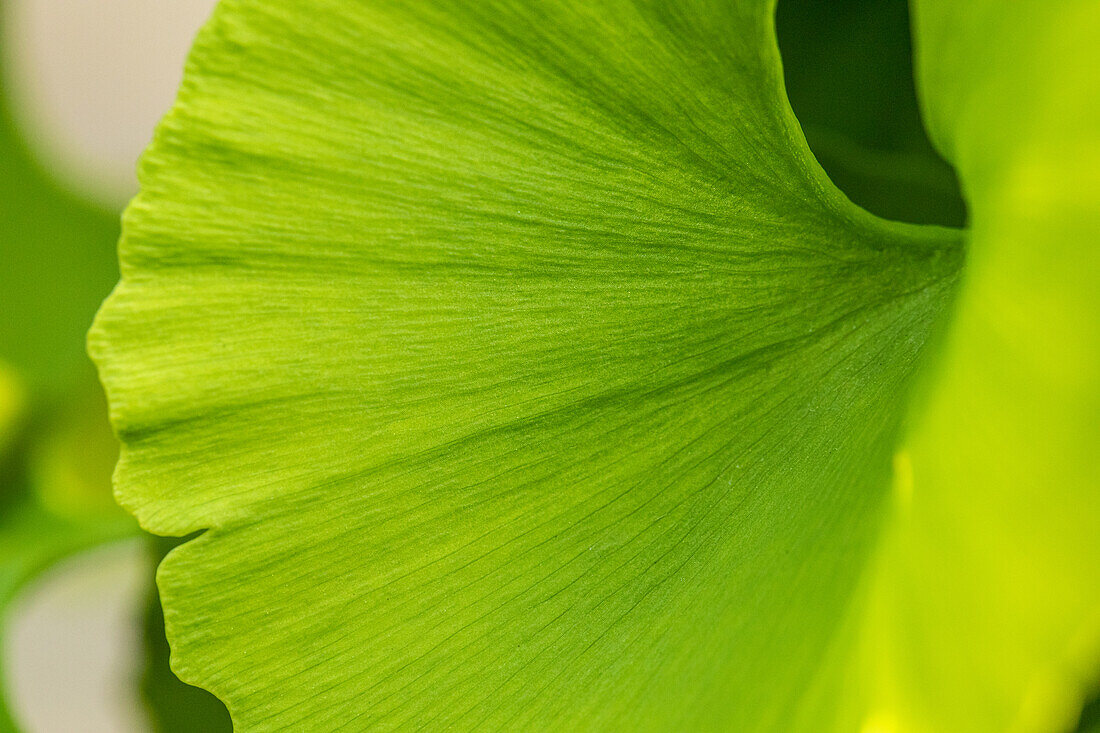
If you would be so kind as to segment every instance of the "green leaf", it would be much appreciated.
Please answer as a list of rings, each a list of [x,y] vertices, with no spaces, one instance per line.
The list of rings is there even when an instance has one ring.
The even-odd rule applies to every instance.
[[[117,495],[154,532],[212,530],[170,554],[159,575],[180,676],[220,694],[243,729],[391,725],[663,727],[729,724],[743,728],[788,723],[849,599],[876,527],[907,378],[948,292],[960,257],[957,234],[878,221],[846,202],[819,171],[785,102],[767,3],[688,3],[676,10],[631,3],[468,6],[453,3],[383,5],[232,3],[222,6],[196,44],[180,98],[142,164],[143,192],[127,213],[122,250],[124,277],[92,336],[125,448]]]
[[[1003,477],[980,451],[1010,404],[1048,404],[1023,381],[995,382],[967,415],[972,435],[941,424],[960,415],[949,376],[1007,362],[965,326],[981,276],[970,271],[939,369],[923,379],[917,421],[902,433],[914,374],[948,315],[963,253],[958,231],[885,222],[855,207],[831,185],[809,151],[784,95],[770,2],[749,0],[347,3],[224,1],[196,43],[179,98],[142,162],[142,192],[127,212],[121,246],[123,278],[90,336],[123,444],[116,494],[148,530],[163,534],[206,533],[171,552],[158,573],[176,672],[225,700],[240,730],[429,728],[540,729],[920,730],[931,719],[962,726],[931,730],[997,730],[1021,708],[1017,673],[1095,600],[1087,577],[1062,564],[1053,592],[1008,583],[1021,557],[1010,543],[1026,502],[1008,502],[996,536],[982,523],[998,481],[1017,480],[1011,500],[1033,491],[1041,472]],[[1000,248],[970,169],[956,154],[954,86],[933,113],[935,140],[959,167],[975,206],[975,247]],[[1098,516],[1090,503],[1075,517],[1056,502],[1025,541],[1068,530],[1053,559],[1092,558],[1076,532]],[[1094,434],[1052,412],[1044,445]],[[982,598],[1013,599],[1002,618],[975,630]],[[956,519],[964,539],[948,543],[917,512]],[[941,612],[956,609],[965,629],[992,632],[970,644]],[[931,31],[949,66],[960,38]],[[1082,370],[1072,387],[1094,395],[1095,371]],[[1058,490],[1084,501],[1082,475]],[[1043,452],[1012,445],[1021,468]],[[965,476],[982,484],[970,502],[958,484]]]
[[[1084,698],[1100,685],[1100,471],[1100,287],[1100,101],[1095,92],[1095,70],[1100,67],[1100,5],[1088,1],[1020,2],[921,0],[915,3],[921,89],[932,138],[957,167],[970,201],[971,223],[965,279],[941,359],[904,441],[900,461],[912,469],[871,585],[869,669],[885,711],[894,710],[912,730],[1070,730]]]

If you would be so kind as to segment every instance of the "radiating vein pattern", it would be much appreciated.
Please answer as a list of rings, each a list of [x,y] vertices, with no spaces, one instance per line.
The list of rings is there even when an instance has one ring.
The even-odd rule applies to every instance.
[[[142,163],[143,192],[126,213],[121,281],[91,337],[125,447],[117,494],[150,530],[172,534],[209,530],[168,557],[159,576],[179,673],[224,698],[242,730],[484,729],[769,729],[791,723],[790,701],[806,686],[843,612],[878,523],[898,414],[915,363],[951,291],[960,256],[954,233],[880,222],[846,202],[815,165],[784,99],[769,2],[701,0],[261,2],[225,1],[198,40],[179,99]]]

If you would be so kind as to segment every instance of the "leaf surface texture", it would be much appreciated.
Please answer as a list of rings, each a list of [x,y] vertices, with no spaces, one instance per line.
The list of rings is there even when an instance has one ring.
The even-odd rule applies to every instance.
[[[842,730],[923,704],[862,682],[877,642],[873,630],[899,620],[880,605],[900,579],[878,575],[899,530],[896,452],[914,373],[948,312],[963,255],[958,231],[883,222],[849,203],[820,171],[785,100],[770,3],[751,0],[488,2],[273,2],[224,1],[196,42],[179,98],[142,162],[142,192],[127,212],[121,248],[123,277],[91,336],[124,448],[116,494],[150,531],[178,535],[207,530],[171,553],[158,573],[177,672],[225,700],[239,729],[627,729]],[[972,730],[990,730],[1013,693],[994,681],[988,709],[961,708]],[[951,159],[955,153],[940,121],[932,136]],[[890,657],[890,674],[901,675],[907,660]],[[914,466],[931,459],[913,442]],[[949,509],[951,490],[934,494]]]

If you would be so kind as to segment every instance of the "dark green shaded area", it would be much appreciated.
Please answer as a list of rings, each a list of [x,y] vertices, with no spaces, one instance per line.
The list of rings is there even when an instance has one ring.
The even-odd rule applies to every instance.
[[[141,683],[153,727],[161,733],[219,733],[232,731],[232,726],[228,712],[221,702],[207,691],[183,683],[171,670],[169,664],[170,651],[165,635],[163,611],[156,588],[151,585],[144,620],[144,632],[146,657]],[[158,564],[168,552],[184,540],[173,538],[150,538],[151,553]]]
[[[1085,705],[1082,710],[1078,724],[1073,733],[1100,733],[1100,691],[1096,691],[1093,696]]]
[[[25,484],[26,470],[27,448],[29,441],[28,431],[24,425],[17,423],[14,427],[13,432],[6,444],[0,444],[0,516],[4,516],[10,512],[12,507],[23,494],[26,488]],[[21,424],[22,419],[17,418]]]
[[[806,135],[810,147],[831,179],[853,202],[884,218],[916,223],[961,226],[966,222],[966,207],[953,169],[937,154],[924,131],[915,89],[909,12],[906,0],[779,0],[777,12],[777,29],[789,99]]]

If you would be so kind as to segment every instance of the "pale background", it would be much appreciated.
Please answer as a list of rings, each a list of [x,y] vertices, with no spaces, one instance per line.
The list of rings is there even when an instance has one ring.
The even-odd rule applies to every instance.
[[[135,161],[149,140],[157,120],[171,104],[190,41],[214,5],[214,0],[5,0],[1,47],[18,121],[40,160],[65,186],[92,200],[120,209],[136,190]],[[2,661],[15,715],[27,733],[139,733],[147,730],[135,683],[140,663],[139,625],[150,571],[148,557],[140,541],[132,540],[63,562],[22,594],[13,610]]]

